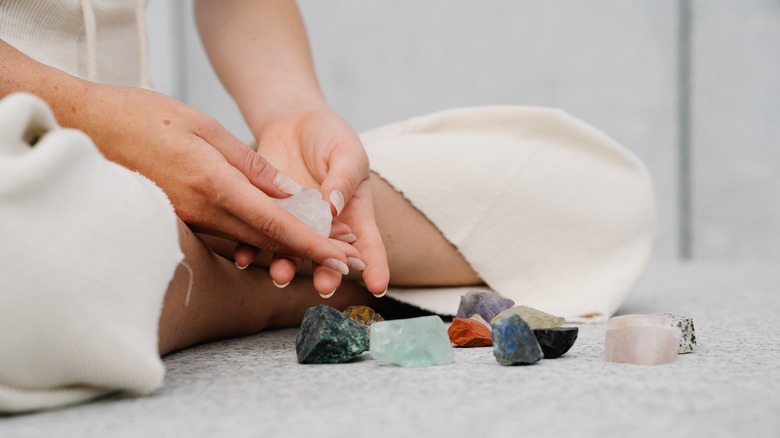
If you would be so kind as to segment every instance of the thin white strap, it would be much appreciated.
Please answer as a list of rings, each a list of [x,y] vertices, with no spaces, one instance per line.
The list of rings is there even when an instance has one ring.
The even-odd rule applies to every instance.
[[[97,82],[97,69],[96,36],[96,21],[93,9],[90,0],[81,0],[81,5],[84,22],[87,52],[87,79],[93,82]]]
[[[142,88],[150,88],[151,86],[148,63],[148,48],[146,28],[145,17],[145,0],[135,0],[135,9],[139,48],[139,83]]]
[[[189,305],[193,285],[194,277],[194,272],[190,265],[183,260],[181,260],[179,264],[185,267],[189,274],[189,278],[187,291],[184,304],[185,307]]]

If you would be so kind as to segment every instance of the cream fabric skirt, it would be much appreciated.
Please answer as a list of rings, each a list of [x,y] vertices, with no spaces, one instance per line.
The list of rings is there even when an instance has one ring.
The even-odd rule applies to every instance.
[[[637,157],[602,132],[560,110],[534,107],[503,106],[453,109],[381,127],[361,135],[373,169],[424,214],[462,254],[489,288],[518,303],[564,317],[573,322],[602,322],[612,315],[631,291],[645,267],[651,252],[655,214],[653,188],[646,168]],[[440,314],[455,315],[461,295],[475,287],[456,288],[391,288],[387,294],[393,298]]]

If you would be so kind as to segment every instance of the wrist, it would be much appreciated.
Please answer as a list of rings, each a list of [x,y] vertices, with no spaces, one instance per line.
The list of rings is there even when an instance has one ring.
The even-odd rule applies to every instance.
[[[277,100],[273,99],[260,100],[255,104],[251,110],[245,112],[245,117],[249,126],[251,131],[257,136],[270,123],[285,120],[298,120],[309,115],[333,111],[321,95],[315,95],[311,96],[295,96]]]

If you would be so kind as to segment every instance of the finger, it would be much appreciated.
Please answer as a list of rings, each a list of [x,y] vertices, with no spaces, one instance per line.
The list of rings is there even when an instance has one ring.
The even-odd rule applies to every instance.
[[[363,258],[359,250],[352,245],[342,241],[334,240],[333,242],[339,249],[343,250],[347,258],[347,264],[350,270],[359,271],[364,271],[367,267],[361,258]]]
[[[282,288],[286,287],[293,279],[298,269],[302,263],[302,259],[295,257],[287,257],[278,255],[274,255],[269,267],[269,273],[275,286]]]
[[[219,196],[225,209],[245,224],[240,228],[244,232],[232,237],[235,241],[244,242],[272,252],[306,258],[340,272],[345,275],[348,273],[346,255],[328,239],[318,234],[294,216],[277,205],[274,201],[260,193],[256,188],[240,178],[233,178],[233,182],[224,184],[225,189]],[[247,226],[252,230],[248,233],[245,231]]]
[[[346,224],[340,221],[333,220],[332,224],[331,229],[329,237],[343,242],[349,243],[353,243],[357,238],[350,227]]]
[[[368,160],[362,145],[357,137],[353,139],[334,148],[330,155],[327,174],[321,185],[320,190],[326,200],[330,201],[335,216],[340,215],[346,205],[353,196],[359,185],[369,177]]]
[[[260,189],[266,194],[275,198],[285,198],[301,191],[302,186],[289,176],[279,171],[268,161],[218,124],[217,127],[203,133],[202,138],[220,152],[231,165],[237,169],[249,180],[251,184]]]
[[[237,244],[234,250],[234,259],[236,266],[240,269],[244,269],[254,262],[257,257],[259,256],[260,252],[258,248],[251,245],[243,244]]]
[[[315,290],[319,293],[321,297],[326,299],[331,297],[336,291],[342,280],[342,275],[336,271],[315,263],[313,273],[313,282]]]
[[[379,231],[375,224],[370,194],[370,184],[367,182],[359,187],[351,203],[342,216],[342,220],[350,224],[359,237],[352,245],[361,252],[361,260],[365,263],[366,267],[362,274],[363,280],[367,289],[375,295],[382,296],[386,292],[389,282],[389,271],[386,253]]]

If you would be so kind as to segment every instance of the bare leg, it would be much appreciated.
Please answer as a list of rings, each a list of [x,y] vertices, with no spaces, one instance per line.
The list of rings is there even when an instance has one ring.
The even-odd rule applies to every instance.
[[[313,289],[310,278],[304,272],[283,289],[274,286],[265,267],[252,265],[245,270],[238,270],[232,261],[232,243],[208,238],[208,245],[182,223],[179,223],[180,242],[188,264],[194,272],[190,303],[184,306],[190,274],[184,267],[179,268],[169,286],[159,326],[159,352],[163,354],[209,340],[252,334],[267,328],[299,325],[307,308],[322,303],[341,309],[354,304],[365,304],[381,310],[387,300],[375,298],[356,282],[345,280],[334,296],[327,300],[321,298]],[[399,286],[444,286],[481,284],[481,280],[457,251],[426,218],[388,184],[373,174],[372,184],[377,222],[387,249],[391,275],[391,284]]]
[[[351,281],[345,281],[337,294],[327,300],[321,298],[313,289],[310,278],[304,277],[298,278],[284,289],[274,286],[265,267],[251,266],[244,270],[238,270],[232,262],[216,254],[195,234],[180,222],[179,226],[180,240],[187,264],[192,268],[194,275],[189,304],[185,306],[190,273],[183,266],[178,269],[168,288],[159,325],[159,352],[163,354],[199,343],[222,338],[246,335],[259,332],[265,328],[293,326],[299,324],[306,309],[317,304],[326,303],[337,308],[344,308],[351,304],[369,304],[378,300]]]
[[[376,220],[386,248],[390,270],[391,284],[397,286],[462,286],[482,284],[482,280],[457,250],[426,217],[385,181],[372,172],[371,180]]]

